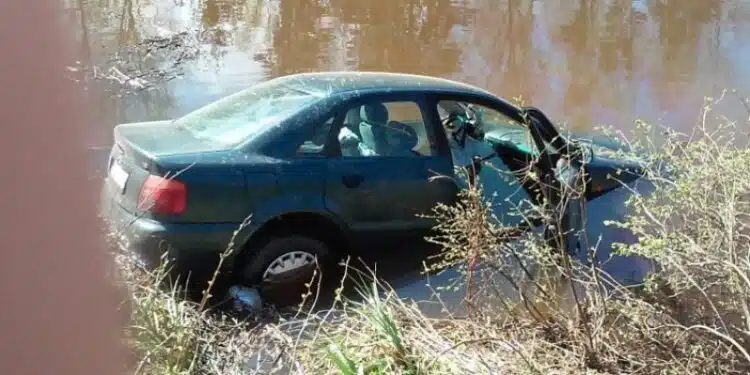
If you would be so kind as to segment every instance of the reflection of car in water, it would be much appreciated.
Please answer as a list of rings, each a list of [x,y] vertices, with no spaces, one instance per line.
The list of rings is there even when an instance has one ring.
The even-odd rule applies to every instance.
[[[122,229],[127,243],[151,265],[165,249],[180,271],[210,270],[233,237],[236,249],[224,265],[237,283],[262,286],[262,291],[303,276],[316,257],[323,261],[353,250],[371,251],[422,240],[436,224],[425,216],[438,203],[454,203],[461,187],[459,178],[432,178],[436,175],[455,177],[454,166],[464,167],[475,157],[485,158],[493,168],[481,168],[480,175],[487,192],[495,196],[497,213],[510,225],[521,225],[521,218],[509,215],[514,205],[535,204],[534,186],[523,178],[530,170],[542,179],[552,176],[555,164],[563,158],[576,158],[583,146],[561,135],[539,110],[518,107],[482,89],[447,80],[406,74],[340,72],[291,75],[267,81],[215,102],[175,120],[116,126],[101,207],[115,229]],[[590,198],[614,189],[620,183],[606,178],[613,170],[635,167],[624,162],[593,156],[585,168],[591,177],[586,186]]]

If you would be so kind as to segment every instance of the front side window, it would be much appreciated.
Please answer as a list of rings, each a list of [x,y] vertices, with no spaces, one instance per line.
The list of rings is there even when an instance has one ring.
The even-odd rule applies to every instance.
[[[538,149],[527,126],[519,123],[499,111],[492,108],[472,103],[446,100],[438,102],[438,111],[450,144],[453,155],[459,165],[470,163],[471,157],[476,156],[484,157],[494,152],[492,148],[492,144],[501,144],[531,155],[539,155]],[[471,134],[464,136],[463,129],[469,126],[476,126],[480,131],[482,139],[471,138]]]
[[[454,120],[459,124],[451,124],[453,128],[460,128],[462,121],[474,121],[482,131],[485,140],[492,142],[503,143],[509,144],[526,153],[533,154],[538,154],[538,150],[529,130],[525,124],[521,124],[497,110],[484,106],[472,103],[449,101],[441,101],[438,106],[438,110],[442,120],[445,120],[449,115],[453,114],[458,120]],[[454,129],[446,129],[450,135]]]
[[[272,80],[254,86],[214,102],[175,120],[175,124],[189,131],[197,138],[215,142],[227,147],[235,146],[269,127],[277,125],[320,99],[321,95],[302,91]]]

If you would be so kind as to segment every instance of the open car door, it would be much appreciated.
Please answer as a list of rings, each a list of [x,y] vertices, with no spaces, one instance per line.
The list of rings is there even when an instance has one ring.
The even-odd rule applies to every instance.
[[[475,180],[481,185],[485,201],[491,205],[493,212],[501,223],[507,226],[536,226],[537,222],[533,211],[539,197],[539,180],[543,173],[534,162],[539,158],[540,151],[530,129],[497,109],[468,101],[443,100],[438,102],[438,111],[451,148],[454,165],[467,173],[466,179],[460,179],[460,183],[467,184]]]
[[[449,139],[455,166],[468,171],[468,182],[478,182],[481,186],[485,201],[490,204],[497,219],[505,226],[532,228],[542,224],[540,212],[544,197],[557,215],[556,225],[545,229],[545,235],[554,247],[563,247],[572,254],[581,246],[579,234],[583,228],[581,199],[585,191],[584,172],[580,163],[581,156],[577,147],[570,147],[540,110],[532,107],[524,109],[528,120],[524,124],[499,110],[491,107],[464,101],[443,101],[438,104],[440,116]]]

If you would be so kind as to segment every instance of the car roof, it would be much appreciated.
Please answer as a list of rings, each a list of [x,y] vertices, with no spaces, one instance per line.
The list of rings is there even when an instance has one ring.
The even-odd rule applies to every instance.
[[[369,72],[355,71],[337,71],[333,72],[300,73],[279,77],[277,80],[301,90],[315,93],[332,95],[355,91],[383,92],[406,91],[430,91],[494,96],[492,93],[471,85],[451,80],[429,76],[401,73],[380,72],[374,71]]]

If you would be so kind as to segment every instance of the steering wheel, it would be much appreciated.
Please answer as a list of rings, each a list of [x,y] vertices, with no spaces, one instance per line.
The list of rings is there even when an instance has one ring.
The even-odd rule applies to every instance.
[[[441,119],[442,126],[447,129],[454,130],[455,130],[456,126],[455,127],[455,122],[459,119],[458,114],[451,112],[445,117]]]
[[[478,125],[479,119],[472,111],[467,110],[462,113],[453,112],[449,113],[446,117],[441,120],[443,127],[451,132],[453,137],[460,145],[464,145],[467,136],[481,141],[484,137],[484,134]]]

